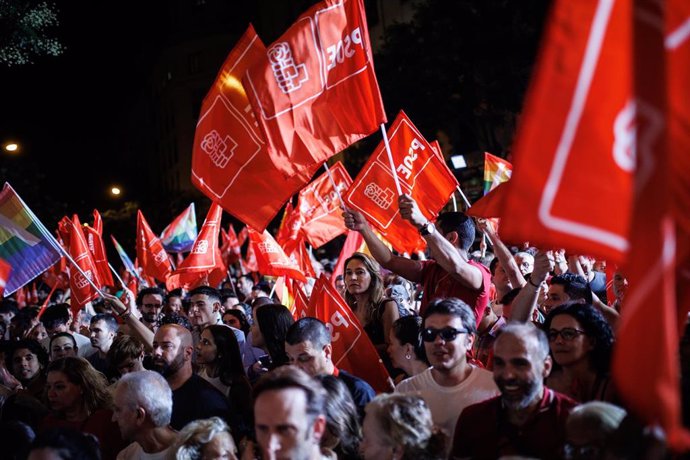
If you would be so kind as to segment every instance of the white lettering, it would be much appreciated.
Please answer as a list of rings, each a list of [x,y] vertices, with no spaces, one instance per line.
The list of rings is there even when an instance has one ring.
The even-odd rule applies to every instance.
[[[338,64],[342,64],[346,58],[350,58],[354,56],[355,52],[352,45],[356,45],[363,47],[360,28],[356,28],[349,34],[335,44],[330,46],[326,49],[327,53],[327,70],[329,71],[335,68]]]

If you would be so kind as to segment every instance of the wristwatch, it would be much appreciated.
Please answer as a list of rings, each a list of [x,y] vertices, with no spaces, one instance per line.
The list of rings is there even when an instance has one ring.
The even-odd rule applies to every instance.
[[[419,232],[421,236],[425,236],[430,235],[434,233],[436,229],[433,223],[429,221],[428,221],[419,228]]]

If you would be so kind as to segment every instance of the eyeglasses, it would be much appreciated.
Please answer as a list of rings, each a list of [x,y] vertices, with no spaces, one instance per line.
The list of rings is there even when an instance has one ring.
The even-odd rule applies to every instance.
[[[583,330],[571,328],[563,328],[565,329],[558,330],[554,329],[550,329],[547,334],[549,341],[554,341],[558,338],[559,334],[563,340],[568,341],[574,340],[578,336],[587,333]]]
[[[464,329],[460,330],[456,329],[452,327],[447,327],[442,329],[428,328],[423,329],[421,333],[423,341],[428,342],[432,342],[436,340],[436,337],[440,335],[445,342],[449,342],[455,340],[458,335],[462,333],[467,333],[468,331]]]

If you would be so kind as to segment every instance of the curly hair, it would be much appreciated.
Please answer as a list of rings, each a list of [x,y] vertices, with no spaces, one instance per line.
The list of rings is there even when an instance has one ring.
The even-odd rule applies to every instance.
[[[48,366],[47,373],[54,372],[62,372],[72,384],[79,386],[83,390],[82,401],[88,413],[91,414],[98,409],[109,408],[112,401],[111,394],[107,387],[107,382],[103,374],[97,371],[86,359],[79,357],[64,357],[51,362]]]
[[[610,366],[611,356],[614,339],[613,332],[609,324],[599,311],[590,304],[574,302],[569,302],[552,309],[546,317],[543,327],[544,331],[548,332],[555,317],[559,315],[569,315],[577,321],[585,332],[586,336],[594,340],[594,347],[589,353],[590,362],[592,367],[598,375],[603,376],[608,375]]]
[[[37,356],[41,369],[45,369],[48,364],[49,359],[48,354],[41,344],[35,340],[31,339],[22,339],[14,342],[10,342],[7,352],[5,354],[5,364],[8,370],[14,375],[13,370],[13,360],[15,352],[21,349],[27,349],[33,354]]]
[[[363,253],[356,252],[344,261],[345,272],[349,264],[353,260],[357,260],[361,262],[369,273],[371,279],[370,284],[367,290],[368,296],[368,301],[367,305],[363,306],[366,310],[366,316],[368,321],[377,321],[377,310],[380,303],[384,298],[384,283],[380,271],[380,266],[373,258]],[[356,298],[346,289],[345,294],[345,300],[354,312],[359,307],[356,302]]]
[[[219,417],[210,417],[212,418],[195,420],[187,424],[180,432],[178,444],[175,454],[175,460],[197,460],[202,458],[203,450],[204,446],[213,440],[214,437],[223,432],[230,434],[230,430],[227,424]]]

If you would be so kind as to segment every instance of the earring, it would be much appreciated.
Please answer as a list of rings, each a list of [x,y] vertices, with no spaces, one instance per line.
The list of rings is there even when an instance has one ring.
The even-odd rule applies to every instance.
[[[408,352],[405,356],[406,359],[409,360],[411,359],[411,354],[409,353]]]

